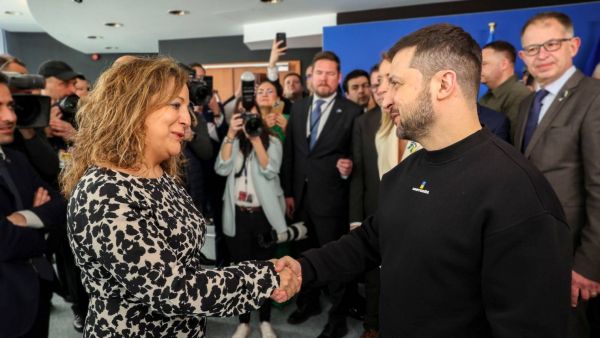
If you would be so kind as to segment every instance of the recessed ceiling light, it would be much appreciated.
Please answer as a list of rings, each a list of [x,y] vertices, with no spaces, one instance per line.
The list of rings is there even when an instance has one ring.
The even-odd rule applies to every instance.
[[[108,46],[104,48],[107,50],[118,50],[119,48],[115,46],[114,47],[112,46]]]
[[[124,25],[123,23],[115,22],[108,22],[104,24],[106,25],[104,26],[119,28],[119,27],[123,27]]]
[[[190,14],[190,11],[186,10],[172,10],[168,11],[169,14],[177,16],[182,16]]]
[[[4,12],[7,15],[14,15],[16,16],[23,15],[23,13],[19,11],[12,11],[8,10]]]
[[[261,0],[262,3],[269,4],[277,4],[283,2],[283,0]]]
[[[86,39],[103,39],[103,36],[97,35],[90,35],[86,37],[88,38]]]

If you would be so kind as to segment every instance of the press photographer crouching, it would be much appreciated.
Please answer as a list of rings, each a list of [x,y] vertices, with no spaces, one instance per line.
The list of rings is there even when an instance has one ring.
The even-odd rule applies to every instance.
[[[5,337],[48,337],[50,303],[54,274],[51,265],[45,255],[47,249],[44,234],[65,223],[66,207],[63,199],[41,179],[23,154],[8,147],[14,140],[14,130],[17,124],[17,116],[15,112],[15,102],[9,90],[7,77],[0,72],[0,292],[0,336]]]
[[[220,150],[215,166],[216,173],[227,178],[224,195],[223,218],[223,230],[232,263],[248,260],[263,260],[275,256],[275,246],[263,247],[259,245],[259,236],[274,229],[279,233],[287,230],[284,214],[285,206],[279,179],[279,171],[283,155],[282,145],[278,138],[273,135],[257,114],[258,111],[254,102],[254,79],[251,78],[251,93],[242,92],[248,100],[244,102],[245,112],[233,114],[228,131]],[[260,328],[263,337],[275,337],[270,321],[271,303],[266,301],[259,310]],[[233,337],[246,337],[250,331],[250,312],[239,316],[240,323]]]

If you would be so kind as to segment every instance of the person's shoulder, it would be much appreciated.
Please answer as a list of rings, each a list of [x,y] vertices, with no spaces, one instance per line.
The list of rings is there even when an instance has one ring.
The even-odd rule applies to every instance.
[[[25,154],[17,150],[11,149],[7,147],[3,147],[2,150],[5,154],[7,159],[19,165],[29,165],[29,162]]]
[[[335,103],[338,107],[355,115],[359,115],[363,113],[363,108],[357,104],[350,100],[338,94],[335,99]]]

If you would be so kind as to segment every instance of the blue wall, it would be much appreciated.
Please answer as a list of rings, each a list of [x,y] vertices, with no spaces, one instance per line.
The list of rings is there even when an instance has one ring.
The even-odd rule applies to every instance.
[[[367,70],[378,61],[381,53],[391,47],[399,38],[425,26],[436,23],[450,23],[460,26],[468,32],[483,46],[488,38],[488,22],[496,22],[495,40],[506,40],[513,44],[518,51],[521,47],[520,40],[520,31],[527,19],[537,13],[544,11],[560,11],[570,16],[574,23],[575,35],[582,38],[582,45],[575,59],[575,65],[582,70],[594,45],[600,38],[600,1],[587,3],[572,5],[538,7],[530,9],[524,9],[488,12],[397,20],[345,25],[324,28],[323,39],[324,50],[334,51],[341,58],[343,75],[354,69],[359,68]],[[524,66],[519,57],[515,68],[519,74]]]

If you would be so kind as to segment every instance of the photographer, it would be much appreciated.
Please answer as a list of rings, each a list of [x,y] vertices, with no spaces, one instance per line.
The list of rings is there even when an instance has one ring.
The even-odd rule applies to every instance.
[[[51,285],[54,278],[51,263],[45,258],[46,244],[44,237],[46,231],[64,223],[66,211],[64,200],[37,176],[33,168],[22,154],[7,147],[13,140],[17,117],[14,111],[14,101],[7,85],[8,79],[0,72],[0,277],[0,336],[5,337],[48,337]]]
[[[283,142],[285,138],[285,133],[291,105],[289,101],[282,99],[282,89],[278,82],[263,81],[257,88],[255,99],[258,107],[266,125],[270,128],[273,133],[277,135],[281,142]]]
[[[57,178],[59,170],[59,163],[58,156],[50,144],[44,132],[43,128],[17,128],[18,132],[14,133],[14,141],[7,146],[26,155],[29,161],[34,167],[42,179],[49,183],[55,182]],[[14,56],[6,55],[0,55],[0,71],[9,73],[28,74],[28,70],[23,62]],[[18,90],[9,86],[12,94],[39,94],[39,90]]]
[[[279,232],[284,232],[287,228],[284,216],[285,206],[278,175],[282,159],[282,145],[278,138],[272,135],[254,111],[234,114],[227,134],[221,148],[215,167],[217,174],[228,177],[224,194],[223,221],[223,229],[232,262],[267,259],[275,256],[275,246],[265,248],[259,245],[258,237],[262,234],[271,232],[272,228]],[[261,337],[275,337],[270,321],[271,302],[265,302],[259,310]],[[246,337],[250,330],[250,313],[239,316],[240,324],[232,337]]]
[[[46,130],[48,138],[58,155],[61,169],[72,159],[69,150],[69,146],[76,132],[73,123],[78,98],[74,95],[76,79],[79,75],[67,63],[60,61],[46,61],[39,68],[38,73],[44,77],[46,81],[42,94],[50,97],[53,105],[51,109],[49,126]],[[82,284],[80,270],[75,264],[73,254],[69,246],[66,231],[58,234],[56,240],[56,262],[59,278],[67,289],[72,303],[73,319],[73,328],[79,332],[83,332],[83,326],[88,309],[89,298]],[[76,101],[64,104],[74,97]]]
[[[67,142],[71,141],[76,131],[72,123],[65,121],[63,117],[64,113],[57,105],[60,100],[70,95],[75,94],[75,87],[76,79],[79,75],[64,61],[45,61],[38,70],[38,74],[42,75],[46,80],[46,85],[44,90],[42,90],[42,94],[50,97],[53,105],[50,117],[50,125],[47,130],[47,134],[54,147],[59,150],[59,154],[62,163],[67,159],[63,151],[67,149]],[[65,164],[61,163],[61,167]]]

